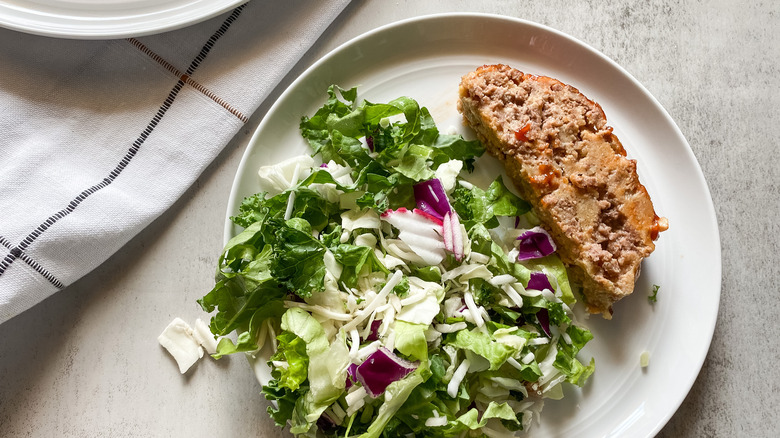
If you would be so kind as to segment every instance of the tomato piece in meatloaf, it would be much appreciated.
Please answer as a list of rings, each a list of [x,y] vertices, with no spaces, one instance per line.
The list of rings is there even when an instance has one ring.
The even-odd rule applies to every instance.
[[[522,196],[533,205],[535,212],[556,241],[559,255],[568,266],[573,279],[582,284],[585,303],[589,312],[602,314],[607,319],[612,317],[612,304],[633,292],[641,261],[655,249],[654,241],[659,232],[668,229],[667,219],[656,216],[650,197],[638,178],[635,161],[626,158],[626,152],[606,122],[606,116],[598,104],[588,99],[575,88],[550,77],[530,75],[504,65],[486,65],[464,76],[460,83],[458,109],[483,142],[490,154],[502,160],[509,175]]]

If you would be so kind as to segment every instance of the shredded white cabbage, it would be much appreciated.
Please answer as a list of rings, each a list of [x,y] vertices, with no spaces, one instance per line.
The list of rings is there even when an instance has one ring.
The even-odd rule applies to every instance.
[[[338,425],[339,424],[340,424],[346,416],[346,411],[344,411],[342,407],[337,403],[335,403],[331,405],[330,410],[334,415]]]
[[[353,361],[353,363],[358,363],[363,361],[367,357],[378,350],[380,346],[382,346],[381,342],[377,340],[372,342],[369,344],[359,349],[356,356]]]
[[[272,361],[273,366],[280,368],[287,369],[289,365],[287,361]]]
[[[342,229],[346,231],[350,232],[356,229],[379,229],[381,224],[379,216],[374,210],[368,209],[364,210],[351,210],[341,214],[342,222]],[[376,244],[370,246],[372,247]]]
[[[451,160],[441,164],[435,171],[435,177],[439,179],[445,192],[450,193],[455,187],[456,179],[463,167],[463,162],[460,160]]]
[[[350,314],[336,312],[326,307],[318,305],[310,305],[305,303],[292,301],[284,301],[285,307],[289,308],[296,307],[301,308],[312,313],[321,315],[336,321],[350,321],[354,317]]]
[[[540,337],[538,338],[534,338],[527,341],[528,346],[529,345],[544,345],[550,343],[550,340],[547,338]]]
[[[380,298],[386,298],[397,284],[400,282],[403,276],[401,271],[396,270],[387,282],[385,286],[374,300],[371,301],[368,306],[359,312],[358,315],[343,327],[346,332],[355,328],[365,319],[381,304],[378,300]]]
[[[436,427],[445,426],[449,423],[447,417],[442,417],[438,416],[438,414],[434,409],[433,413],[434,413],[433,417],[429,417],[425,422],[425,427]]]
[[[465,377],[468,370],[471,364],[469,359],[464,359],[457,368],[448,384],[447,388],[447,392],[452,398],[456,397],[458,391],[458,387]]]
[[[484,325],[484,321],[480,311],[475,302],[472,294],[469,290],[464,293],[464,299],[465,303],[470,315],[474,322],[477,327],[481,327]]]
[[[490,284],[497,287],[511,283],[517,282],[514,276],[510,274],[504,274],[502,275],[495,276],[487,280]]]
[[[467,328],[467,324],[464,322],[458,322],[451,324],[434,324],[435,329],[441,333],[451,333],[459,331]]]
[[[504,284],[501,288],[507,296],[516,306],[521,307],[523,304],[523,300],[520,294],[518,293],[513,284]],[[519,284],[518,282],[514,284]],[[522,285],[519,286],[522,287]]]
[[[280,193],[296,184],[301,178],[305,178],[310,173],[311,168],[315,166],[315,161],[310,155],[306,154],[290,158],[274,165],[259,167],[258,174],[259,189],[273,195]]]
[[[350,358],[353,359],[357,356],[360,346],[360,339],[359,334],[357,328],[350,331],[351,348],[350,346]]]
[[[371,248],[375,246],[377,242],[376,238],[373,234],[367,233],[356,236],[353,244],[357,246],[363,246]]]
[[[475,252],[471,252],[469,255],[469,261],[480,264],[487,264],[490,262],[491,258],[490,256]]]
[[[354,390],[346,394],[345,398],[348,406],[346,413],[347,416],[351,416],[365,404],[365,399],[367,395],[366,389],[361,386],[353,386]]]
[[[343,266],[336,261],[335,257],[332,252],[327,248],[324,255],[324,263],[327,270],[333,277],[334,279],[338,280],[343,272]]]
[[[442,280],[445,281],[456,279],[461,283],[466,283],[473,278],[480,278],[488,281],[493,275],[484,264],[464,264],[447,272],[442,275]]]
[[[295,200],[296,196],[296,192],[291,192],[289,195],[285,213],[284,217],[285,221],[290,219],[291,218]]]

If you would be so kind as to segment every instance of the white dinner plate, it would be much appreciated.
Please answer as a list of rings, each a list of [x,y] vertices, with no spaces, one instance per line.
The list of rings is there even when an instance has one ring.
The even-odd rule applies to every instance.
[[[555,30],[534,23],[500,16],[465,14],[445,14],[412,19],[380,28],[346,43],[313,65],[282,94],[258,127],[241,162],[230,197],[228,215],[234,215],[243,197],[258,192],[257,168],[309,150],[297,129],[302,115],[312,115],[325,100],[327,86],[334,83],[346,88],[359,85],[359,96],[378,103],[406,94],[429,108],[441,131],[453,126],[467,137],[474,137],[462,124],[456,106],[459,77],[483,64],[504,63],[529,73],[550,76],[577,87],[583,94],[600,103],[630,157],[638,160],[638,171],[653,200],[658,213],[669,218],[670,228],[659,237],[656,250],[644,263],[634,293],[614,306],[614,317],[610,322],[592,315],[587,323],[596,337],[580,354],[585,361],[594,356],[597,370],[584,388],[566,387],[564,400],[546,402],[541,422],[532,432],[533,437],[649,437],[655,435],[676,411],[696,379],[710,345],[718,310],[721,278],[720,242],[713,205],[703,174],[687,142],[669,115],[644,87],[618,65],[589,46]],[[239,231],[228,220],[225,227],[225,241]],[[651,304],[648,299],[653,285],[660,285],[657,303]],[[640,354],[649,352],[649,367],[640,367]],[[495,172],[495,160],[488,158],[482,162]],[[268,378],[259,365],[259,380]]]
[[[11,29],[39,35],[80,39],[103,39],[139,36],[177,29],[213,17],[248,0],[9,0],[0,2],[0,26]]]

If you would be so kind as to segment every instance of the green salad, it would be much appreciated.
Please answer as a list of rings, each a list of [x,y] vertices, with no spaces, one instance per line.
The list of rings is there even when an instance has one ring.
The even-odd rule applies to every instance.
[[[563,382],[582,386],[594,370],[593,360],[584,365],[576,356],[593,335],[574,321],[575,296],[550,235],[539,225],[528,204],[510,191],[499,176],[487,188],[468,183],[468,176],[484,149],[479,142],[440,133],[427,109],[405,96],[383,104],[358,100],[357,90],[330,86],[326,103],[313,115],[303,118],[299,128],[314,152],[259,169],[260,193],[245,199],[232,222],[245,229],[229,241],[220,257],[215,287],[198,302],[206,312],[214,312],[209,327],[220,339],[215,357],[240,352],[252,354],[269,345],[274,353],[268,360],[272,378],[261,391],[273,404],[268,411],[275,422],[298,436],[357,437],[399,437],[511,436],[530,427],[539,414],[545,398],[561,399]]]

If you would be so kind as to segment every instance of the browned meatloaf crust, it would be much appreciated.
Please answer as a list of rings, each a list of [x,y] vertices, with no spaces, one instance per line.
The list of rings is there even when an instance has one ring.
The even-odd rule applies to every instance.
[[[535,212],[556,241],[561,259],[570,266],[574,280],[582,283],[587,309],[592,313],[600,313],[606,318],[611,318],[613,304],[633,291],[640,264],[655,248],[653,241],[667,226],[667,220],[656,216],[650,197],[638,178],[635,161],[625,158],[626,152],[606,122],[605,114],[598,104],[588,99],[575,88],[548,77],[529,75],[505,65],[487,65],[464,76],[460,84],[458,109],[486,146],[489,153],[502,160],[521,195],[533,205]]]

